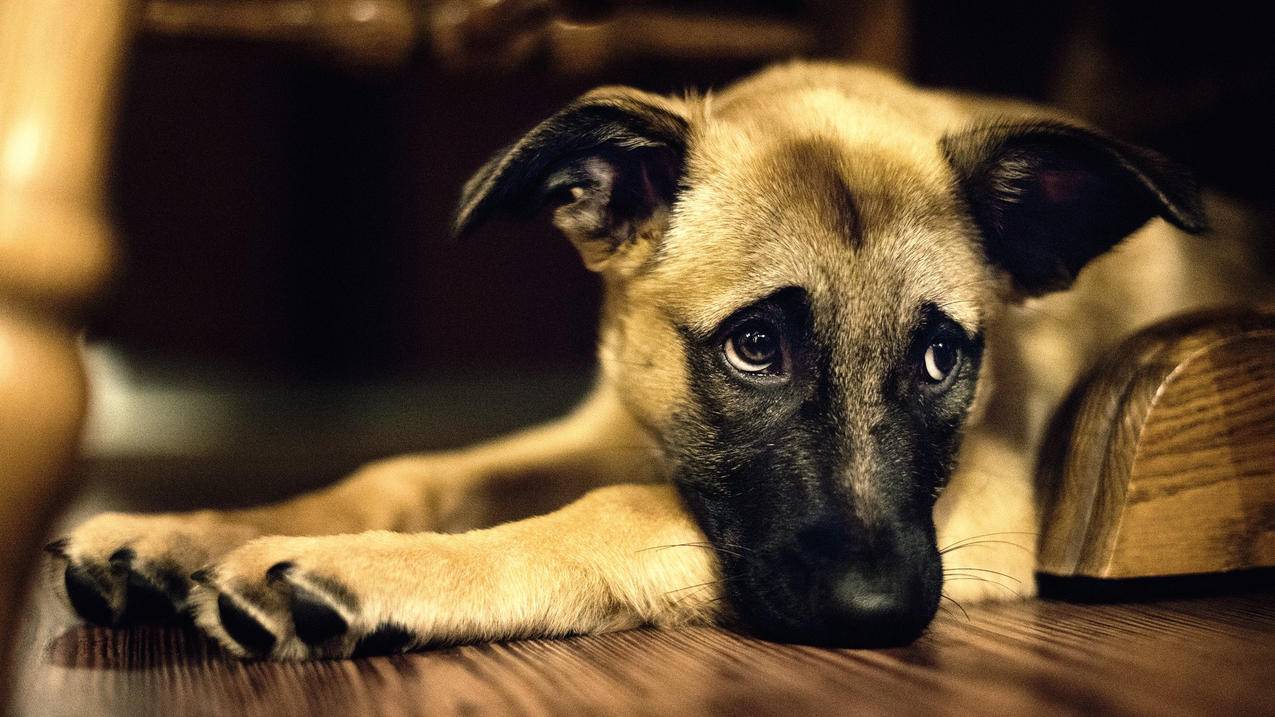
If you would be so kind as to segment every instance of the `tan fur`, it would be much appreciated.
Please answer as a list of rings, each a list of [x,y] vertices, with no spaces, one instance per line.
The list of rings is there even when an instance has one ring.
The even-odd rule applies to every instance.
[[[624,485],[598,489],[559,511],[493,528],[456,535],[378,531],[313,538],[266,537],[253,540],[221,558],[213,581],[227,593],[247,596],[243,602],[257,619],[280,637],[272,656],[285,660],[314,656],[293,634],[283,595],[270,589],[265,578],[268,568],[286,558],[303,574],[313,572],[346,586],[356,586],[357,604],[349,607],[336,600],[352,630],[325,650],[332,655],[349,655],[358,637],[387,624],[406,626],[423,641],[446,642],[603,632],[645,625],[672,625],[710,622],[720,609],[713,591],[702,589],[716,578],[711,552],[692,545],[700,536],[670,487]],[[236,654],[244,652],[221,628],[213,591],[204,587],[194,594],[197,624]],[[599,518],[605,516],[607,529],[599,530]],[[322,592],[323,582],[306,587]]]
[[[289,589],[323,590],[321,581],[333,580],[353,593],[353,603],[339,608],[352,631],[320,653],[348,655],[358,637],[388,622],[410,629],[419,642],[548,635],[714,620],[724,612],[713,553],[664,480],[668,472],[656,437],[686,399],[689,380],[676,325],[708,330],[736,310],[785,286],[802,285],[822,311],[817,319],[847,357],[844,370],[871,374],[885,359],[872,348],[890,344],[912,308],[924,300],[944,305],[958,323],[988,331],[983,378],[956,472],[935,510],[940,546],[992,535],[999,542],[965,543],[944,555],[945,566],[994,571],[1013,581],[950,580],[943,592],[958,601],[1032,595],[1036,515],[1032,463],[1049,413],[1095,354],[1140,326],[1189,307],[1240,299],[1253,284],[1210,277],[1244,270],[1244,262],[1186,267],[1195,242],[1157,221],[1085,272],[1073,291],[1014,305],[1005,279],[990,272],[969,239],[975,231],[954,199],[939,137],[990,112],[1026,116],[1041,110],[912,88],[891,76],[863,68],[797,63],[770,70],[711,96],[669,100],[615,87],[594,93],[617,103],[652,102],[689,119],[692,134],[683,195],[672,213],[657,213],[634,231],[632,240],[611,253],[570,213],[557,217],[607,287],[599,345],[600,383],[577,412],[553,424],[471,449],[380,462],[325,490],[277,505],[221,514],[97,517],[74,530],[66,546],[66,560],[101,562],[122,546],[135,548],[135,571],[170,563],[187,572],[212,564],[211,583],[195,587],[190,599],[199,625],[235,652],[243,651],[222,629],[215,597],[229,593],[279,638],[271,657],[296,658],[312,655],[293,635],[287,611]],[[269,583],[265,571],[288,560],[309,588]],[[832,199],[839,190],[854,195],[854,214]],[[867,434],[872,416],[859,413],[851,434]],[[536,496],[511,507],[507,495]],[[849,242],[851,224],[867,233]],[[869,480],[851,469],[851,486]]]

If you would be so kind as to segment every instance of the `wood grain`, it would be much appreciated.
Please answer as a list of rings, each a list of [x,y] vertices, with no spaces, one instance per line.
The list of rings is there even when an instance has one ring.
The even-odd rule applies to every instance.
[[[1079,388],[1052,431],[1055,461],[1048,448],[1041,465],[1042,482],[1048,487],[1039,568],[1049,574],[1112,578],[1200,573],[1275,565],[1275,364],[1275,317],[1247,311],[1201,313],[1167,322],[1135,336],[1116,350]]]
[[[37,663],[19,703],[18,715],[93,717],[99,715],[478,715],[541,714],[593,715],[996,714],[1055,715],[1272,714],[1275,691],[1268,674],[1275,657],[1275,593],[1268,587],[1247,594],[1114,605],[1080,605],[1043,601],[974,608],[941,616],[927,635],[910,647],[885,650],[835,650],[761,642],[718,629],[642,630],[608,635],[467,646],[399,656],[309,663],[238,662],[220,655],[199,636],[173,627],[119,631],[86,627],[56,628],[48,646],[35,652]]]

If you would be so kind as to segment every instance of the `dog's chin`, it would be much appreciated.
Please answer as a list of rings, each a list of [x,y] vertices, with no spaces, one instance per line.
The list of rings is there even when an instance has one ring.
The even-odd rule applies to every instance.
[[[775,579],[777,571],[765,576],[743,573],[728,583],[727,594],[740,626],[745,632],[772,641],[844,648],[878,648],[907,645],[922,635],[936,614],[941,598],[941,563],[935,562],[901,581],[893,580],[865,579],[852,568],[835,577],[801,576],[794,581]]]

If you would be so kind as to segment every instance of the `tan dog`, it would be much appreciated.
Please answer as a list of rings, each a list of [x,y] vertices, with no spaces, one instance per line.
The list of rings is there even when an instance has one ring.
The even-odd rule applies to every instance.
[[[713,94],[670,99],[614,86],[586,94],[494,158],[466,187],[455,225],[462,234],[492,215],[548,211],[605,284],[597,388],[578,410],[558,422],[471,449],[378,462],[330,488],[276,505],[222,513],[97,516],[52,545],[60,584],[79,615],[102,624],[124,624],[173,609],[193,611],[196,623],[235,654],[290,659],[394,651],[432,643],[597,632],[640,626],[728,621],[765,637],[841,645],[895,644],[917,637],[945,597],[959,601],[1032,594],[1036,513],[1031,475],[1042,425],[1093,354],[1140,325],[1190,306],[1226,299],[1244,283],[1201,279],[1230,271],[1229,266],[1192,267],[1189,242],[1159,221],[1087,270],[1073,292],[1023,300],[1069,286],[1083,267],[1157,215],[1189,233],[1204,229],[1204,215],[1192,180],[1163,159],[1032,107],[920,90],[871,69],[790,63]],[[535,501],[511,507],[500,496],[514,491]]]

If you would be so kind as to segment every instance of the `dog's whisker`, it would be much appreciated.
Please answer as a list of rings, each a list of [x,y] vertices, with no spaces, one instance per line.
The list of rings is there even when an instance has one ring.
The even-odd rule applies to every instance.
[[[722,541],[718,543],[714,543],[709,541],[688,541],[688,542],[672,545],[677,546],[691,546],[711,548],[717,548],[724,547],[741,551],[752,552],[751,548],[727,541]]]
[[[711,587],[711,583],[707,585],[694,586],[698,589],[696,589],[683,595],[678,596],[671,602],[675,606],[679,606],[693,599]],[[668,591],[672,593],[676,591]]]
[[[1005,545],[1014,547],[1027,552],[1031,552],[1031,549],[1026,546],[1010,541],[1000,540],[980,540],[959,545],[943,549],[938,551],[939,555],[945,555],[958,550],[981,545]]]
[[[726,576],[715,580],[666,591],[663,595],[686,591],[691,591],[683,595],[677,596],[673,601],[673,605],[679,605],[700,595],[706,591],[724,584],[736,576]],[[709,599],[704,600],[705,604],[721,601],[725,598],[725,592]]]
[[[1011,575],[998,571],[984,568],[966,567],[960,567],[944,568],[944,574],[959,572],[972,571],[991,573],[1004,577],[1017,583],[1021,584],[1021,580]]]
[[[997,536],[1037,536],[1041,534],[1034,531],[998,531],[989,533],[980,533],[976,536],[967,536],[951,542],[947,543],[947,547],[954,546],[969,540],[978,540],[978,538],[983,538]]]
[[[972,622],[969,617],[968,613],[962,605],[957,601],[949,596],[945,594],[940,595],[941,598],[949,601],[959,609],[964,616],[967,622]]]
[[[946,550],[965,542],[979,539],[1005,535],[1026,535],[1039,536],[1039,532],[1027,531],[997,531],[971,536],[954,541],[939,550]]]
[[[963,580],[968,580],[989,583],[997,586],[1010,592],[1020,599],[1023,599],[1023,594],[1011,586],[1002,583],[998,581],[976,576],[956,576],[958,577],[945,578],[945,582],[953,582]]]
[[[719,546],[715,546],[709,543],[699,543],[692,542],[687,543],[652,546],[638,550],[639,553],[654,550],[663,550],[671,548],[684,547],[689,547],[713,550],[728,554],[741,559],[748,559],[745,555]]]
[[[754,552],[751,548],[735,543],[727,541],[722,541],[721,544],[733,549],[739,550],[751,553]],[[700,544],[711,545],[711,543],[698,543]]]
[[[725,600],[726,596],[724,595],[719,595],[709,598],[702,599],[699,604],[702,606],[722,602]],[[681,606],[687,598],[683,597],[676,600],[672,603],[676,606]]]
[[[725,577],[696,584],[690,585],[665,591],[665,595],[672,593],[695,589],[696,588],[702,588],[719,584],[724,583],[731,578],[727,577]]]

